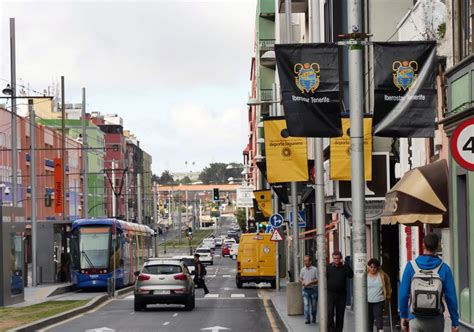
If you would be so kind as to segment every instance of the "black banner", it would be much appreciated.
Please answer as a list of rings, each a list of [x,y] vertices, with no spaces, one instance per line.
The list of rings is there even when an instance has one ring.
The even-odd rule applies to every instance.
[[[342,135],[339,84],[338,51],[338,46],[334,44],[308,44],[275,44],[275,52],[281,88],[282,100],[287,126],[290,136],[297,137],[337,137]]]
[[[436,41],[416,41],[412,42],[374,42],[375,72],[375,99],[373,123],[373,136],[390,137],[434,137],[434,132],[436,105],[436,92],[435,88],[436,68]]]

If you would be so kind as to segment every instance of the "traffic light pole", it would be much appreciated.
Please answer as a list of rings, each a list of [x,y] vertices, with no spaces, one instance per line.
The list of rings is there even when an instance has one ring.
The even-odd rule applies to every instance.
[[[32,286],[38,286],[37,255],[37,241],[38,237],[37,226],[37,208],[36,185],[36,132],[35,113],[33,105],[33,99],[28,99],[28,105],[30,116],[30,171],[31,193],[31,216],[32,238]]]

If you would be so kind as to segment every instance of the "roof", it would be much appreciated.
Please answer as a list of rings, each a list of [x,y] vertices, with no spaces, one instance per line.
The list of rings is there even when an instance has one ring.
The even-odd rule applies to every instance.
[[[214,187],[215,188],[219,188],[220,191],[235,191],[242,185],[238,184],[211,184],[207,185],[188,185],[166,186],[159,186],[158,189],[160,191],[179,191],[177,190],[186,191],[212,191]]]

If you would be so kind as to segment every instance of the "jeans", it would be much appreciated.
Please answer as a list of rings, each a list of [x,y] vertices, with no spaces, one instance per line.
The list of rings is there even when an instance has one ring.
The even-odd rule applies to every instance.
[[[374,303],[368,303],[368,327],[369,331],[373,331],[374,320],[375,320],[375,324],[377,331],[383,329],[383,312],[385,304],[385,300],[380,302]]]
[[[306,321],[310,321],[311,319],[311,314],[313,318],[314,321],[316,319],[317,309],[317,302],[318,294],[316,286],[315,288],[304,288],[303,287],[302,292],[304,307],[304,314]]]
[[[425,332],[427,331],[432,332],[444,332],[444,316],[442,315],[431,317],[416,317],[410,320],[410,332]]]

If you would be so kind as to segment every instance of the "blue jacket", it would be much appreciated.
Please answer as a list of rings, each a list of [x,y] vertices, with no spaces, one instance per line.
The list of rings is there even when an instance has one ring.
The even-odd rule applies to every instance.
[[[439,271],[439,274],[442,281],[444,297],[446,302],[452,323],[452,326],[459,326],[459,318],[456,291],[454,281],[451,269],[447,264],[443,264]],[[409,261],[405,268],[399,290],[399,309],[401,318],[407,318],[414,319],[413,313],[409,313],[409,303],[411,282],[415,272]],[[443,262],[439,257],[428,255],[421,255],[414,260],[421,269],[433,269]]]

